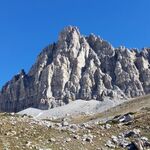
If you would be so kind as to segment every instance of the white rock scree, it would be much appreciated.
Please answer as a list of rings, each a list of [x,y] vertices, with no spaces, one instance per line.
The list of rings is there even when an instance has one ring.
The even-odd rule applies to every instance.
[[[22,111],[18,112],[18,114],[22,115],[27,114],[25,115],[31,116],[37,119],[50,119],[50,120],[67,117],[72,117],[78,115],[91,115],[93,114],[102,112],[123,102],[123,101],[110,100],[106,100],[102,102],[93,100],[87,101],[81,100],[77,100],[72,102],[71,102],[68,104],[63,106],[57,107],[47,110],[41,110],[33,108],[28,108]]]

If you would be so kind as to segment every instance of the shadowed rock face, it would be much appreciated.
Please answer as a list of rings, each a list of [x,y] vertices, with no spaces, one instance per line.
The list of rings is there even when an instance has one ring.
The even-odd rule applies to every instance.
[[[28,107],[38,107],[42,109],[46,109],[65,104],[73,100],[78,99],[91,100],[89,99],[104,100],[105,98],[118,99],[134,97],[150,93],[150,48],[145,48],[141,51],[134,49],[128,49],[124,47],[115,48],[109,43],[99,37],[92,34],[87,37],[81,35],[79,31],[76,27],[69,26],[62,31],[59,36],[58,42],[50,45],[43,50],[38,57],[36,63],[31,68],[31,69],[27,75],[23,69],[19,74],[14,76],[12,80],[5,84],[0,93],[0,111],[5,111],[9,112],[14,111],[16,112]]]

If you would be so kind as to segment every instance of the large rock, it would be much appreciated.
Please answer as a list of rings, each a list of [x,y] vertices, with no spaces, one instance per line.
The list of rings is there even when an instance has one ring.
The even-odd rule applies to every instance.
[[[150,49],[145,48],[141,51],[134,49],[130,50],[124,47],[114,48],[111,44],[97,36],[92,34],[86,37],[81,35],[77,27],[68,26],[60,33],[58,42],[52,44],[46,47],[39,55],[36,62],[27,74],[22,70],[19,74],[14,76],[13,79],[5,84],[0,93],[0,111],[14,111],[16,112],[28,107],[35,107],[43,109],[47,109],[66,104],[73,100],[80,99],[88,100],[93,99],[101,101],[106,99],[105,97],[113,99],[117,98],[118,99],[134,97],[150,93]]]

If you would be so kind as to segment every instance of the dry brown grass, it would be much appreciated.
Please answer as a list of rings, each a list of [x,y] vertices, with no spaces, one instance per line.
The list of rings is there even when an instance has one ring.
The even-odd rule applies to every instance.
[[[31,149],[35,150],[40,148],[44,150],[50,148],[53,150],[58,150],[62,149],[67,150],[95,150],[102,147],[106,150],[109,149],[105,145],[106,141],[110,139],[112,135],[118,135],[119,133],[137,128],[141,130],[142,134],[150,139],[150,95],[147,96],[138,98],[131,100],[104,112],[105,113],[101,113],[91,116],[80,116],[76,117],[74,122],[79,123],[85,122],[96,119],[100,118],[111,117],[129,112],[136,112],[134,115],[134,120],[131,124],[127,125],[123,125],[119,126],[117,123],[113,124],[110,129],[102,129],[100,124],[97,125],[93,124],[93,126],[90,130],[91,134],[94,135],[93,141],[92,143],[86,142],[83,143],[81,139],[80,140],[74,139],[72,134],[68,131],[60,131],[53,128],[49,128],[36,124],[30,124],[34,119],[26,117],[22,119],[21,116],[16,115],[12,116],[8,114],[0,114],[0,150],[26,150]],[[89,129],[81,129],[74,134],[78,134],[81,138],[84,134],[87,134]],[[71,142],[65,142],[65,138],[71,138]],[[50,142],[49,139],[54,138],[57,140],[54,142]],[[11,135],[7,134],[13,131],[17,134]],[[31,142],[31,146],[26,146],[29,140]],[[120,147],[117,149],[121,149]]]

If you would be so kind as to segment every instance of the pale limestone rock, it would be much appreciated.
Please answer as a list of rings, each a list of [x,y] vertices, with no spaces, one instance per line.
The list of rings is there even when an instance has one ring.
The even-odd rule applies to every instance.
[[[106,97],[112,99],[120,99],[128,97],[129,98],[139,96],[150,93],[150,49],[145,48],[141,51],[134,49],[129,50],[125,47],[114,48],[111,44],[99,37],[92,34],[86,37],[80,34],[78,28],[69,26],[62,31],[59,36],[58,42],[52,44],[43,50],[38,57],[36,62],[27,74],[23,70],[18,74],[14,76],[12,80],[7,83],[2,89],[0,93],[0,111],[19,111],[28,107],[34,107],[43,109],[47,109],[63,105],[77,99],[81,99],[88,100],[93,99],[101,101],[101,100],[105,100]]]

